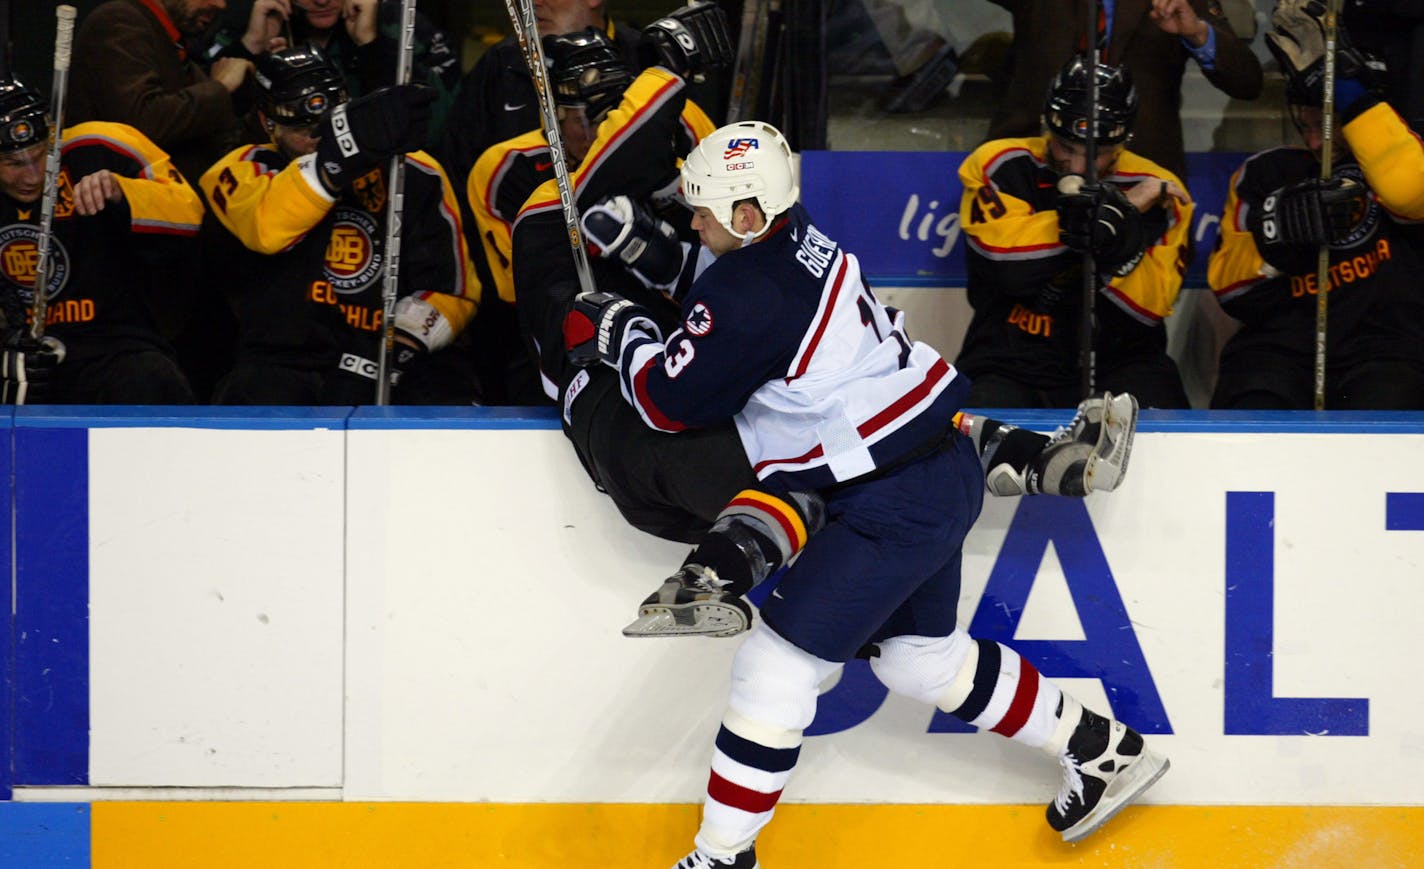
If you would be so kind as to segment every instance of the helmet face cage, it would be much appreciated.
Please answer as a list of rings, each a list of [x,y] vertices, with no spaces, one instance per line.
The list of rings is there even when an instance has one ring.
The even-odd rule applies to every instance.
[[[632,80],[632,75],[616,48],[602,31],[591,27],[579,32],[545,37],[543,47],[549,68],[550,85],[556,105],[566,107],[583,107],[590,121],[595,121],[620,102],[623,94]]]
[[[690,206],[707,208],[717,222],[735,236],[748,241],[761,233],[740,233],[733,228],[732,220],[736,203],[748,199],[756,201],[767,221],[761,232],[769,228],[774,217],[791,208],[799,198],[799,185],[792,151],[785,137],[772,125],[758,121],[744,121],[722,127],[703,139],[688,156],[681,169],[682,194]]]
[[[305,127],[314,125],[332,109],[346,102],[349,96],[340,73],[316,47],[304,46],[265,55],[256,76],[261,92],[260,106],[270,122],[284,126]]]
[[[1098,116],[1094,139],[1099,145],[1117,145],[1126,142],[1131,135],[1138,104],[1137,93],[1126,68],[1100,64],[1092,65],[1083,56],[1077,56],[1061,69],[1053,79],[1044,105],[1043,123],[1052,134],[1069,141],[1086,143],[1088,139],[1089,112],[1089,74],[1096,74],[1098,103]]]
[[[49,127],[46,102],[37,92],[15,80],[0,81],[0,152],[11,152],[25,149],[48,140]]]

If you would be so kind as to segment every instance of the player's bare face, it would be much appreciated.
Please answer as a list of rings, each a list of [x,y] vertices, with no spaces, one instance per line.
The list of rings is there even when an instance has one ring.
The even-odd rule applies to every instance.
[[[597,27],[602,24],[599,14],[590,0],[535,0],[534,6],[539,34],[544,35],[556,35],[579,31],[591,26]]]
[[[559,106],[557,110],[561,136],[563,140],[565,154],[571,169],[580,165],[587,154],[596,136],[596,126],[589,121],[582,107],[573,107]]]
[[[343,11],[343,0],[296,0],[295,5],[305,12],[306,18],[311,27],[320,30],[325,30],[333,27],[340,21]],[[377,0],[369,0],[370,3]]]
[[[1049,135],[1048,158],[1050,167],[1057,175],[1072,174],[1085,175],[1087,167],[1087,149],[1084,143],[1068,141],[1054,135]],[[1100,146],[1095,156],[1096,177],[1102,177],[1114,166],[1123,148],[1120,144],[1116,146]]]
[[[0,192],[20,203],[27,204],[38,201],[43,193],[46,147],[43,142],[27,148],[0,154]]]
[[[274,142],[283,155],[291,159],[314,153],[320,140],[320,136],[316,135],[316,124],[305,126],[287,126],[277,125],[272,133]]]
[[[723,254],[739,248],[742,242],[717,220],[709,209],[699,206],[693,209],[691,228],[698,233],[701,243],[715,256],[719,257]]]
[[[1319,157],[1322,151],[1324,139],[1323,128],[1323,110],[1317,106],[1290,105],[1290,110],[1292,119],[1306,148]],[[1342,136],[1331,134],[1337,154],[1348,147]]]

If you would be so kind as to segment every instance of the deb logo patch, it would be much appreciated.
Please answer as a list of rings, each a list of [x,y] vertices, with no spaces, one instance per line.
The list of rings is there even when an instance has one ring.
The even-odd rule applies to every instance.
[[[702,302],[695,304],[685,319],[684,327],[691,334],[698,337],[706,336],[711,330],[713,325],[713,318],[708,308]]]
[[[749,150],[759,150],[759,140],[755,138],[737,138],[729,141],[724,152],[724,160],[730,160],[737,157],[741,157],[746,155]]]

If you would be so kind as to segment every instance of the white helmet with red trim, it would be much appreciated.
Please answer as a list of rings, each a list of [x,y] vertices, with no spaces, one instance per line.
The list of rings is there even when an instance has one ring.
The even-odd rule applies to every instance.
[[[772,218],[791,208],[799,198],[799,187],[794,154],[782,133],[768,123],[757,121],[742,121],[722,127],[705,137],[686,158],[681,169],[681,187],[684,198],[691,207],[706,207],[721,226],[745,242],[754,239],[771,225]],[[754,199],[768,220],[761,232],[738,233],[731,225],[735,203],[747,199]]]

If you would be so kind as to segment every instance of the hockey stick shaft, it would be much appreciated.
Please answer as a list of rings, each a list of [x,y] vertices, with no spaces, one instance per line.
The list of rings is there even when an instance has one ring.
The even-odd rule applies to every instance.
[[[533,0],[505,0],[506,8],[534,84],[541,113],[541,120],[549,147],[565,225],[579,283],[582,293],[596,290],[582,236],[571,181],[548,77]]]
[[[11,5],[10,0],[0,0],[0,79],[11,80],[13,76],[11,33]]]
[[[388,173],[387,186],[388,195],[382,295],[381,339],[378,350],[376,404],[381,407],[390,403],[389,363],[395,341],[394,309],[398,296],[405,171],[405,154],[397,154],[392,158]],[[412,79],[416,0],[402,0],[396,83],[405,86]]]
[[[68,71],[70,65],[76,8],[70,5],[60,5],[56,10],[56,36],[54,56],[54,75],[52,91],[49,146],[45,163],[45,176],[37,243],[37,253],[30,333],[37,340],[43,338],[47,313],[47,299],[50,274],[53,264],[51,252],[54,213],[58,196],[59,179],[61,168],[61,150]]]
[[[1333,175],[1334,91],[1336,72],[1336,54],[1338,19],[1341,0],[1328,0],[1324,20],[1325,53],[1321,119],[1321,131],[1320,180],[1327,183]],[[1327,338],[1330,246],[1328,242],[1319,247],[1317,262],[1316,322],[1314,352],[1314,409],[1318,411],[1325,409],[1325,396],[1327,352]]]
[[[744,0],[736,55],[734,63],[727,115],[728,123],[750,119],[754,112],[760,85],[761,73],[768,21],[768,0]]]
[[[1095,373],[1094,321],[1098,279],[1095,260],[1091,248],[1083,253],[1083,309],[1079,327],[1079,364],[1081,391],[1085,398],[1093,394],[1096,388]],[[1096,139],[1099,123],[1099,95],[1097,69],[1099,61],[1098,34],[1097,29],[1101,0],[1088,4],[1085,43],[1089,61],[1088,90],[1088,126],[1085,144],[1085,183],[1091,186],[1097,182],[1097,146]]]

